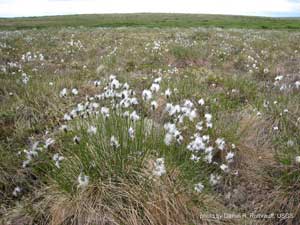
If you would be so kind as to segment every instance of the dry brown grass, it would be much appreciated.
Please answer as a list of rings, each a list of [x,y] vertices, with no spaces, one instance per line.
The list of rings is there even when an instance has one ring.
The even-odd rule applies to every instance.
[[[253,220],[251,224],[265,224],[267,225],[280,224],[296,225],[300,219],[300,204],[299,200],[300,192],[300,188],[299,183],[295,183],[287,187],[280,186],[278,182],[274,182],[279,173],[285,173],[288,168],[280,166],[274,157],[275,154],[271,144],[272,123],[265,118],[254,116],[244,111],[240,124],[241,140],[238,146],[237,163],[234,165],[240,174],[235,178],[229,178],[228,185],[230,186],[225,186],[223,190],[226,204],[234,208],[239,208],[240,212],[269,215],[273,213],[275,218],[262,220],[262,219]],[[291,216],[291,218],[277,218],[282,215]],[[289,168],[294,173],[296,168]],[[230,194],[228,198],[225,197],[229,192]]]
[[[111,182],[107,182],[96,185],[90,186],[85,190],[79,192],[73,196],[57,191],[60,189],[53,186],[37,193],[35,199],[31,201],[32,206],[31,219],[19,206],[19,212],[7,215],[6,218],[10,218],[10,222],[6,221],[9,224],[16,224],[22,221],[26,224],[45,224],[60,225],[64,224],[81,225],[98,225],[117,224],[140,225],[160,224],[169,225],[196,224],[238,224],[238,221],[224,220],[202,219],[200,215],[214,213],[218,210],[220,214],[226,211],[223,205],[210,196],[205,194],[196,194],[178,190],[175,191],[174,185],[174,177],[165,177],[164,179],[158,180],[153,182],[150,190],[144,185],[135,184],[123,181],[117,183]]]

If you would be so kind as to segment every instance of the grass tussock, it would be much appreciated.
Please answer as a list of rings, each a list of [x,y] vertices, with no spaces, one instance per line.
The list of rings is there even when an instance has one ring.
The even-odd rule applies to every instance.
[[[214,222],[208,219],[200,219],[201,215],[214,212],[217,207],[220,214],[227,210],[211,196],[205,194],[201,195],[188,194],[183,192],[174,193],[173,181],[167,177],[164,181],[152,183],[151,189],[143,184],[132,184],[127,181],[121,181],[118,183],[101,183],[90,187],[74,196],[71,196],[61,192],[55,187],[45,190],[45,193],[40,193],[43,200],[43,205],[33,205],[33,210],[36,210],[36,218],[43,214],[44,224],[139,224],[187,224],[191,223],[212,224],[225,224],[231,220]],[[32,217],[32,222],[36,219]],[[54,194],[49,195],[49,192]]]

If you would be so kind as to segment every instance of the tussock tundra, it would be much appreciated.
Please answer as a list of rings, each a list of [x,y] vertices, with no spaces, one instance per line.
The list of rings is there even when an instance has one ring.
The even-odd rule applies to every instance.
[[[51,28],[38,30],[1,31],[0,36],[0,155],[0,217],[3,224],[300,224],[299,199],[300,140],[299,136],[300,114],[300,32],[201,28],[166,28],[162,29],[134,28]]]

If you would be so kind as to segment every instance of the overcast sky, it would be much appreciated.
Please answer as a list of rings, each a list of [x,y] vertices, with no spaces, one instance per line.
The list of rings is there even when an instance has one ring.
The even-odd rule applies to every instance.
[[[146,0],[65,0],[0,0],[0,17],[38,16],[49,15],[79,14],[102,13],[122,13],[145,12],[156,12],[179,13],[198,13],[221,14],[246,15],[269,16],[287,16],[300,17],[300,0]]]

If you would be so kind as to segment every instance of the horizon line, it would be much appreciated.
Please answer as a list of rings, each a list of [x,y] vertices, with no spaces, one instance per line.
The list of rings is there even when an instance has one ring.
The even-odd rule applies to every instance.
[[[8,19],[29,18],[49,17],[68,16],[74,16],[95,15],[123,15],[144,14],[168,14],[189,15],[204,15],[213,16],[213,15],[217,16],[221,16],[242,17],[250,17],[269,18],[275,18],[273,19],[280,18],[284,18],[289,19],[287,18],[296,19],[300,19],[300,15],[291,16],[289,15],[282,15],[278,16],[274,15],[254,15],[234,14],[225,14],[205,13],[191,13],[171,12],[126,12],[122,13],[118,12],[114,13],[108,12],[110,13],[86,13],[56,14],[43,15],[23,16],[0,16],[0,19]]]

